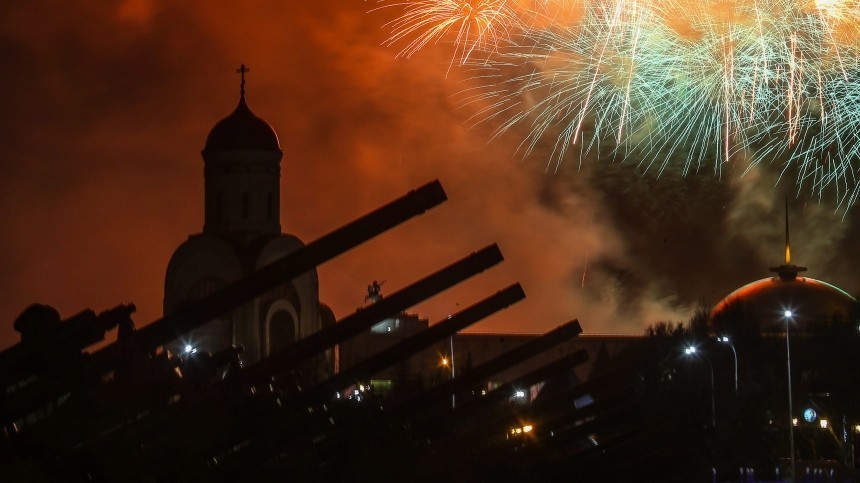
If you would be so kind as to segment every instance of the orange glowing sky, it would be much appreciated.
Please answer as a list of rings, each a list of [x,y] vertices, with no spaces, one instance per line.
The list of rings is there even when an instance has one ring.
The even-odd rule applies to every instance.
[[[240,63],[248,64],[248,104],[278,131],[282,149],[282,229],[308,242],[430,180],[440,179],[450,198],[444,205],[320,267],[320,296],[341,318],[363,303],[365,287],[372,280],[387,280],[384,291],[393,291],[489,243],[498,242],[507,260],[501,265],[412,309],[433,321],[519,280],[528,299],[472,329],[539,333],[578,316],[586,332],[636,333],[657,320],[683,320],[697,300],[714,302],[739,285],[765,275],[767,266],[781,262],[781,192],[754,176],[731,182],[699,177],[648,179],[617,165],[595,168],[568,163],[557,173],[545,173],[541,150],[526,160],[516,150],[522,138],[515,132],[491,141],[492,126],[468,124],[472,108],[459,106],[456,94],[468,86],[467,73],[449,67],[451,48],[441,43],[408,60],[395,58],[398,49],[382,46],[389,33],[382,27],[395,11],[368,12],[376,3],[353,0],[310,2],[263,1],[227,2],[137,0],[76,2],[72,5],[12,0],[0,8],[0,42],[4,74],[0,80],[2,160],[0,164],[0,348],[17,341],[11,322],[31,302],[52,304],[65,317],[89,307],[99,312],[120,303],[135,302],[139,327],[160,317],[165,267],[174,249],[189,235],[203,229],[203,181],[200,151],[210,128],[236,106],[239,80],[234,71]],[[859,234],[851,220],[842,222],[825,207],[799,200],[797,227],[816,236],[798,237],[797,261],[816,269],[814,275],[852,291],[860,286],[856,274],[837,259]]]

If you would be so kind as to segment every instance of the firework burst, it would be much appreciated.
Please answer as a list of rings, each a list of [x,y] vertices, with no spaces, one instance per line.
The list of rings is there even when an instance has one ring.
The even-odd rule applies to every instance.
[[[498,44],[519,28],[519,18],[516,14],[515,5],[507,0],[423,0],[419,1],[392,3],[385,3],[382,7],[399,7],[404,9],[404,13],[386,26],[394,32],[385,44],[390,45],[405,43],[398,55],[408,58],[427,46],[446,39],[453,41],[454,49],[452,64],[456,59],[462,66],[474,52],[493,52]]]
[[[782,163],[782,176],[794,174],[798,189],[808,189],[820,196],[832,190],[839,205],[848,208],[858,200],[860,159],[860,0],[704,0],[692,5],[683,0],[598,0],[568,1],[438,0],[398,3],[406,13],[388,25],[394,30],[389,43],[406,43],[400,55],[408,56],[448,35],[453,35],[455,60],[476,70],[477,89],[466,100],[478,106],[474,120],[496,122],[499,134],[517,126],[525,126],[528,133],[521,147],[527,155],[539,145],[552,145],[547,165],[551,169],[568,158],[580,162],[588,152],[637,160],[646,169],[678,169],[685,173],[709,167],[718,175],[728,162],[749,170],[763,164]]]

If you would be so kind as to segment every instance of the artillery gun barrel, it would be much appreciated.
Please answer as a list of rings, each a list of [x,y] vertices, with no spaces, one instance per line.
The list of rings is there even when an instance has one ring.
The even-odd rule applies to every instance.
[[[378,235],[444,202],[447,198],[439,180],[434,180],[318,239],[250,275],[208,295],[181,309],[154,322],[83,358],[78,365],[69,368],[62,380],[54,380],[44,383],[37,381],[19,394],[1,403],[0,422],[13,421],[50,402],[62,393],[72,391],[84,381],[92,381],[118,367],[129,351],[144,355],[212,320],[223,313],[238,307],[257,296]],[[0,365],[0,375],[5,369]]]
[[[497,264],[503,260],[500,250],[496,244],[492,244],[416,282],[411,285],[353,313],[333,325],[320,330],[296,342],[277,353],[247,369],[244,374],[248,381],[253,383],[285,371],[300,362],[360,333],[388,317],[392,316],[421,301]]]
[[[520,362],[568,339],[577,336],[582,330],[577,320],[573,320],[545,334],[539,338],[517,347],[486,363],[470,370],[463,375],[429,389],[417,397],[395,408],[389,414],[396,419],[410,419],[414,414],[419,414],[422,409],[435,403],[441,398],[456,392]],[[297,448],[298,442],[307,435],[296,434],[281,440],[280,444],[271,446],[264,450],[259,446],[255,447],[256,454],[251,459],[255,461],[260,461],[269,458],[278,458],[282,455],[290,452],[288,448]],[[578,359],[582,359],[587,356],[583,353],[577,353],[559,364],[571,363]],[[250,457],[249,452],[245,451],[245,457]]]
[[[195,329],[222,314],[238,307],[259,295],[304,273],[344,252],[445,201],[447,197],[440,183],[436,180],[416,189],[393,201],[320,238],[249,275],[186,306],[138,330],[133,337],[136,350],[148,352]],[[107,370],[116,358],[117,346],[111,345],[94,354],[94,366],[96,370]]]
[[[300,402],[311,402],[344,388],[359,379],[366,378],[392,365],[396,362],[429,347],[439,340],[471,325],[484,318],[525,298],[525,294],[520,284],[516,283],[462,310],[431,326],[427,329],[392,346],[362,361],[300,394],[298,398]]]
[[[136,309],[134,304],[121,304],[96,315],[90,308],[61,321],[55,326],[40,334],[37,340],[25,343],[20,342],[0,352],[0,372],[4,373],[11,366],[15,365],[18,360],[28,355],[43,349],[53,352],[59,349],[63,351],[75,351],[79,352],[87,347],[104,339],[105,333],[123,322],[130,322],[130,316]]]
[[[442,434],[461,420],[477,413],[491,405],[511,398],[517,388],[527,388],[544,381],[557,374],[587,361],[588,355],[584,348],[570,354],[534,370],[512,381],[502,385],[490,391],[484,396],[472,398],[456,407],[452,412],[447,412],[442,416],[430,414],[426,421],[419,423],[430,436],[436,436]]]
[[[84,348],[105,339],[105,333],[118,325],[133,327],[130,315],[136,309],[133,304],[122,304],[96,315],[93,311],[88,309],[61,321],[41,334],[36,338],[16,344],[0,353],[0,388],[4,389],[21,385],[27,388],[0,397],[5,407],[7,399],[20,401],[21,392],[28,392],[34,394],[31,383],[45,379],[61,380],[72,371],[79,369],[86,359],[81,353]],[[0,417],[0,422],[5,422],[6,417]]]
[[[131,315],[136,309],[135,304],[122,304],[95,315],[89,310],[72,317],[61,323],[56,336],[58,341],[65,341],[82,350],[91,345],[104,339],[105,333],[123,323],[131,324]]]
[[[483,381],[491,376],[517,364],[571,338],[579,335],[582,330],[578,320],[574,320],[560,326],[536,339],[525,343],[483,364],[473,368],[461,376],[446,381],[430,389],[419,396],[406,402],[395,409],[398,414],[408,417],[409,414],[416,414],[420,409],[425,408],[444,397],[455,394]]]
[[[492,244],[368,306],[357,311],[334,324],[298,341],[266,359],[251,366],[240,372],[236,380],[228,380],[211,390],[210,396],[192,403],[190,407],[207,404],[215,399],[223,401],[227,390],[233,387],[268,383],[272,377],[285,372],[293,366],[358,333],[365,330],[387,317],[394,315],[431,296],[495,265],[504,259],[497,245]],[[503,294],[491,299],[494,304],[507,305],[522,297],[520,287],[516,285],[506,290]],[[244,439],[252,438],[259,427],[249,427],[244,431],[238,431],[233,434],[225,453],[236,453],[228,449]],[[239,413],[247,415],[247,398],[243,399],[232,408]],[[468,311],[473,315],[487,310],[490,304],[485,304]],[[246,456],[250,448],[238,452]],[[257,447],[254,451],[265,451]],[[291,436],[287,441],[293,441]]]

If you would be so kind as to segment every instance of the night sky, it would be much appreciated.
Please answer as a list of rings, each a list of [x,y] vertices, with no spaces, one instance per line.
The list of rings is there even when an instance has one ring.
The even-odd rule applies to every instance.
[[[481,106],[462,103],[463,92],[474,86],[468,72],[450,65],[452,46],[441,42],[408,59],[396,58],[398,48],[382,45],[390,32],[383,26],[398,12],[359,0],[214,2],[145,0],[57,2],[10,0],[0,3],[0,146],[0,348],[18,340],[11,323],[26,306],[37,301],[55,306],[65,318],[88,307],[97,311],[134,301],[138,327],[160,317],[165,269],[173,250],[190,234],[200,232],[203,224],[203,164],[200,153],[210,128],[234,109],[239,95],[238,65],[248,64],[247,101],[252,110],[275,127],[283,149],[281,227],[308,242],[434,178],[440,179],[450,198],[445,204],[319,268],[321,298],[341,318],[362,304],[368,282],[384,279],[383,293],[397,289],[492,242],[498,242],[507,260],[501,265],[412,309],[433,321],[519,280],[528,299],[471,329],[485,331],[541,332],[576,317],[590,333],[638,333],[655,321],[686,320],[697,303],[713,304],[743,283],[767,276],[767,268],[783,262],[783,199],[790,195],[793,262],[810,267],[808,275],[857,293],[860,281],[854,261],[859,233],[857,207],[843,216],[825,196],[821,201],[797,190],[791,178],[777,182],[778,164],[741,175],[729,165],[718,178],[708,169],[683,177],[672,171],[642,174],[635,160],[572,160],[547,171],[549,146],[540,145],[527,157],[518,147],[527,133],[514,129],[495,139],[493,121],[476,125],[469,120]]]

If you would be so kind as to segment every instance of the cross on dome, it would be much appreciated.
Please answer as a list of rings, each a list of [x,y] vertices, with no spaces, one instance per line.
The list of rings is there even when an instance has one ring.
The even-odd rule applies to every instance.
[[[240,73],[241,77],[241,81],[240,92],[242,97],[244,98],[245,92],[245,73],[250,71],[250,68],[243,63],[242,63],[239,69],[236,70],[236,73]]]

